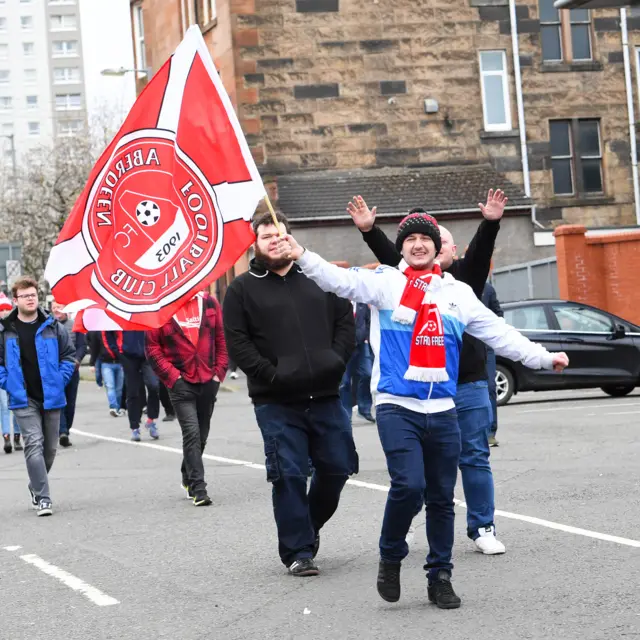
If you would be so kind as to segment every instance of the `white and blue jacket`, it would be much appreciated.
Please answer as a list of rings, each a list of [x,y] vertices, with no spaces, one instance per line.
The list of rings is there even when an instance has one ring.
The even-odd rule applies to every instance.
[[[351,300],[372,305],[370,343],[375,355],[372,377],[372,391],[375,395],[375,404],[395,404],[420,413],[437,413],[453,408],[458,376],[459,357],[464,331],[481,340],[494,349],[498,355],[520,362],[531,369],[553,369],[553,357],[544,347],[529,340],[484,306],[477,298],[470,287],[445,273],[440,280],[434,279],[429,286],[432,302],[437,305],[443,321],[448,381],[429,383],[406,380],[404,375],[409,365],[409,354],[412,341],[413,325],[404,325],[391,320],[392,313],[399,305],[408,278],[401,272],[407,267],[403,260],[398,269],[382,266],[373,271],[365,269],[345,269],[329,263],[316,254],[307,250],[297,262],[303,272],[323,290]]]

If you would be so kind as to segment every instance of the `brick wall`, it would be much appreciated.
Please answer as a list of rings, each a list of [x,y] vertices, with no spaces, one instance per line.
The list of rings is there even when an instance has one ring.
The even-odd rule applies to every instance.
[[[577,225],[559,226],[555,231],[559,289],[561,298],[593,305],[640,325],[640,298],[637,294],[640,265],[640,231],[624,232],[609,234],[586,234],[586,227]]]

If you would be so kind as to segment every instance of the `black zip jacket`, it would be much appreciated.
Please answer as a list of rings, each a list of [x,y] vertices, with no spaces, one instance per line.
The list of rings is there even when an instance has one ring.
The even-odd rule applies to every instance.
[[[469,245],[464,257],[454,261],[446,271],[454,277],[470,286],[478,298],[482,299],[483,290],[489,274],[492,257],[499,228],[499,221],[491,221],[483,220]],[[486,347],[484,343],[465,333],[460,358],[458,385],[487,379],[486,366]],[[402,258],[395,245],[380,228],[374,225],[370,231],[362,233],[363,238],[381,264],[397,267]]]
[[[323,291],[294,265],[284,277],[265,269],[257,260],[252,260],[249,271],[234,279],[226,291],[223,307],[223,320],[229,356],[248,377],[249,394],[255,404],[274,403],[294,403],[316,398],[337,397],[340,383],[350,356],[355,347],[355,328],[353,308],[350,302]]]

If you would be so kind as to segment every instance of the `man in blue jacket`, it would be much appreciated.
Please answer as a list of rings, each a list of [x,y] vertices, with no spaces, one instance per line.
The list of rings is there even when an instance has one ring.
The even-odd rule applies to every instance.
[[[32,505],[36,508],[38,516],[52,515],[52,506],[48,476],[56,455],[61,411],[66,405],[65,389],[75,370],[74,350],[67,331],[51,316],[38,306],[37,282],[31,277],[20,277],[12,287],[15,309],[0,322],[0,387],[6,391],[9,397],[9,405],[22,432]]]

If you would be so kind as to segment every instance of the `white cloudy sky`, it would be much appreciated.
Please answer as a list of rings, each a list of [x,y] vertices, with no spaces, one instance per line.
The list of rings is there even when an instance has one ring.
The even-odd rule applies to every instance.
[[[106,109],[123,118],[135,100],[135,85],[134,74],[129,73],[122,77],[114,77],[102,76],[100,72],[106,68],[133,68],[133,50],[129,9],[129,0],[79,0],[80,8],[87,102],[90,117],[97,112]]]

